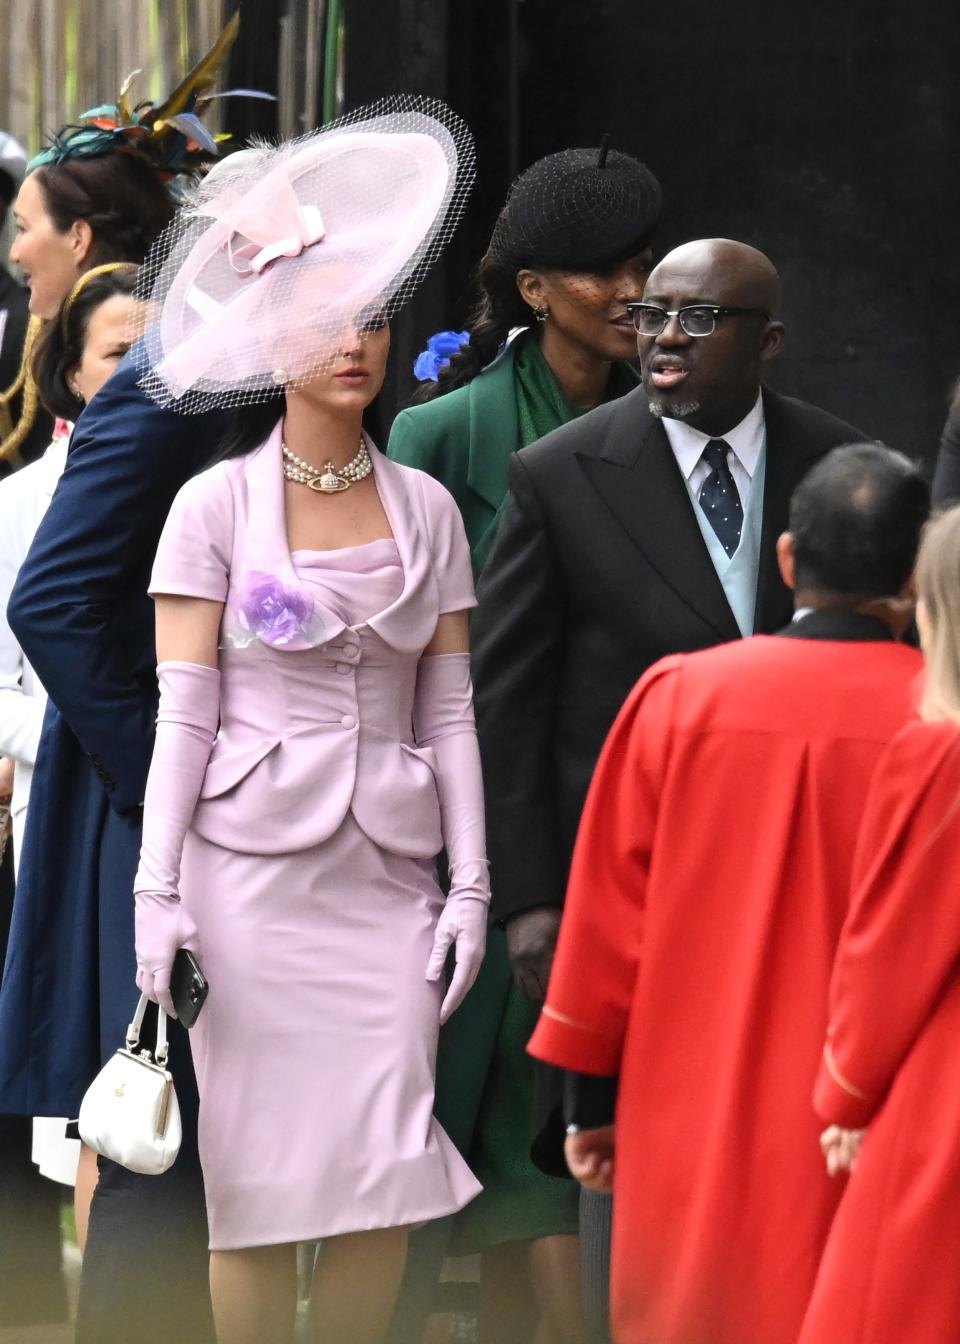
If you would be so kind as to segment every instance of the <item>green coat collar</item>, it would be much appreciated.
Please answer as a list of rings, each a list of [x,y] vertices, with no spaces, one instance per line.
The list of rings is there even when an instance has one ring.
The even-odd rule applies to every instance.
[[[517,346],[516,339],[468,385],[469,449],[467,479],[469,487],[496,511],[500,509],[504,498],[507,462],[511,454],[521,447],[514,365]],[[631,371],[628,377],[639,385],[639,375]]]

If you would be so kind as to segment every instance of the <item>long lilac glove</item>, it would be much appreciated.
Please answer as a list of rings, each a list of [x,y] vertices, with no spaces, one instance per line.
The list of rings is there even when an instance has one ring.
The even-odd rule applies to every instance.
[[[191,663],[168,661],[157,666],[160,694],[156,739],[146,789],[140,862],[135,881],[135,935],[138,988],[171,1015],[175,1015],[169,990],[173,960],[180,947],[195,949],[196,929],[179,900],[180,864],[184,840],[194,814],[219,721],[220,673],[215,669]]]
[[[482,773],[473,712],[469,654],[436,654],[420,659],[414,710],[414,733],[417,745],[432,748],[436,757],[442,833],[448,859],[450,886],[444,910],[439,918],[426,978],[435,982],[442,974],[450,946],[455,945],[455,970],[442,1005],[440,1019],[443,1024],[464,999],[479,973],[485,950],[490,890],[485,844]]]

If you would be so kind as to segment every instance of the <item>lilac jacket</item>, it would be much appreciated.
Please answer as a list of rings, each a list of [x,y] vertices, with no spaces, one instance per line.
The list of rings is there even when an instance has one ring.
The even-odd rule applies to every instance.
[[[377,486],[403,565],[403,589],[394,603],[359,626],[348,626],[317,605],[297,579],[286,536],[279,428],[251,455],[220,463],[187,482],[175,500],[159,545],[149,591],[211,599],[225,604],[221,633],[221,720],[191,828],[211,842],[248,853],[274,854],[307,848],[332,836],[349,812],[375,844],[410,857],[433,857],[442,846],[434,755],[414,742],[413,709],[419,657],[434,633],[439,615],[475,606],[469,551],[458,509],[446,490],[425,473],[389,461],[368,442]]]

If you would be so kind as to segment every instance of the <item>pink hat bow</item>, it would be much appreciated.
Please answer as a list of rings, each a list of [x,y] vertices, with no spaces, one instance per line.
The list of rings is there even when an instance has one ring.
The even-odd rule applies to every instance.
[[[245,198],[233,190],[205,206],[202,213],[230,226],[231,232],[224,245],[234,272],[243,278],[261,274],[267,265],[281,257],[293,258],[325,238],[325,228],[321,212],[315,204],[301,203],[289,182],[274,184],[274,192],[268,198],[262,195]],[[239,236],[248,240],[242,247],[234,247],[234,242]]]

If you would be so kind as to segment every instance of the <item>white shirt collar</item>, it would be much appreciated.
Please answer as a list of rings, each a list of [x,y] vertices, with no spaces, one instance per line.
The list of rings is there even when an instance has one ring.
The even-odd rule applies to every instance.
[[[764,442],[765,428],[762,394],[758,393],[757,399],[750,411],[735,427],[722,436],[750,478],[755,474]],[[664,417],[662,423],[675,456],[685,479],[689,481],[711,436],[692,427],[680,420]]]

